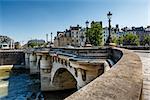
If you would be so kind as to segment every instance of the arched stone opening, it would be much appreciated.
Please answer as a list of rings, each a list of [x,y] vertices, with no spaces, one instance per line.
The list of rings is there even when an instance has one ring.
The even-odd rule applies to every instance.
[[[57,70],[52,81],[52,85],[54,86],[56,90],[60,90],[71,89],[77,89],[77,82],[73,75],[66,69],[65,68],[61,68]]]

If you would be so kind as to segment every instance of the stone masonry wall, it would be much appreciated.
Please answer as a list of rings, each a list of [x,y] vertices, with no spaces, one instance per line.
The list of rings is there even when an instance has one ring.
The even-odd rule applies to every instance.
[[[2,50],[4,51],[0,51],[0,65],[17,65],[24,64],[25,60],[25,55],[23,51],[21,51],[7,50],[8,51]]]
[[[65,99],[66,100],[140,100],[141,96],[142,84],[142,64],[140,59],[139,56],[134,53],[124,49],[115,48],[111,48],[115,50],[115,51],[117,55],[117,49],[123,53],[123,54],[120,60],[108,71],[107,71],[102,75],[98,77],[94,80],[82,88],[78,91],[74,93],[70,96]]]

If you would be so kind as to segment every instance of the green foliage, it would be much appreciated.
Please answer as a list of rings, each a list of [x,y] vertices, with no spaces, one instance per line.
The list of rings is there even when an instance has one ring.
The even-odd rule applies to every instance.
[[[21,47],[21,46],[20,42],[15,42],[15,49],[20,49]]]
[[[35,47],[39,47],[43,45],[44,45],[44,43],[40,43],[32,42],[33,43],[29,43],[28,46],[29,47],[31,48]]]
[[[123,44],[124,37],[122,36],[124,35],[120,36],[117,40],[117,44],[120,44],[118,45]]]
[[[117,37],[114,37],[112,40],[112,42],[117,44],[118,40],[117,41]]]
[[[90,43],[95,46],[97,46],[101,45],[102,41],[102,27],[100,23],[96,22],[92,22],[90,30],[89,28],[88,31],[86,33],[87,38],[89,38]]]
[[[37,46],[37,43],[33,42],[31,43],[30,44],[29,42],[28,47],[34,48],[33,47]]]
[[[121,44],[126,45],[139,45],[140,44],[138,35],[132,33],[128,33],[125,35],[121,35],[118,39],[116,36],[113,40],[113,42],[119,45]]]
[[[145,45],[147,44],[150,45],[150,35],[145,35],[142,41],[141,40],[142,43],[140,44]]]
[[[124,40],[123,40],[125,45],[139,45],[140,44],[139,39],[139,38],[136,34],[130,33],[129,33],[124,36]]]

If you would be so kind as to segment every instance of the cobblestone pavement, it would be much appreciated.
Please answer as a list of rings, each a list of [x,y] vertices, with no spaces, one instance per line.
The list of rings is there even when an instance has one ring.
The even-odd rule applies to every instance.
[[[143,65],[143,100],[150,100],[150,50],[135,50],[134,52],[139,55]]]

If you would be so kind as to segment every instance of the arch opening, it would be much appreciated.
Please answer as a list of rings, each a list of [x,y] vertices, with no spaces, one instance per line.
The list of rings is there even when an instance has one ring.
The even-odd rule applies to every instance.
[[[61,68],[57,70],[52,81],[52,83],[56,90],[60,90],[71,89],[77,89],[77,82],[73,75],[66,69],[65,68]]]

